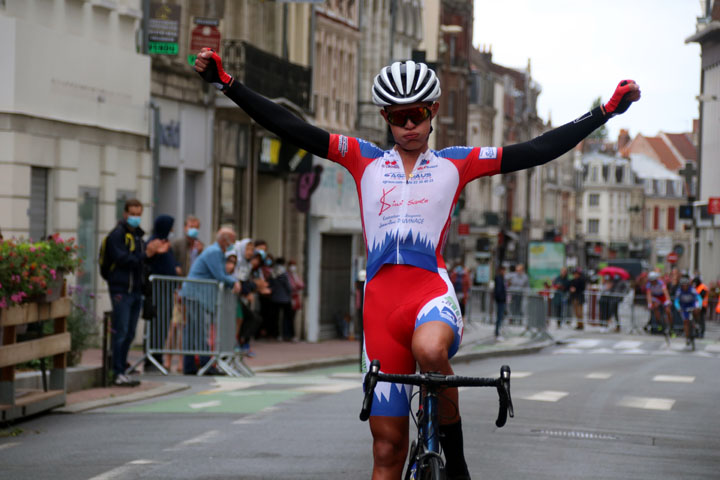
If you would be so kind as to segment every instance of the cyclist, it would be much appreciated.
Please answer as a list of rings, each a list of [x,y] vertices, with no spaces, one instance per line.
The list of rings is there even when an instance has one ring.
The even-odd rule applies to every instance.
[[[341,164],[352,174],[358,190],[367,256],[364,308],[364,356],[367,367],[370,359],[379,359],[385,373],[414,373],[418,364],[420,370],[453,374],[449,359],[458,351],[463,325],[459,307],[442,255],[453,209],[464,186],[475,178],[529,168],[546,163],[568,151],[612,116],[623,112],[640,97],[640,89],[634,81],[622,81],[608,103],[569,123],[528,142],[502,148],[452,147],[437,151],[427,148],[432,120],[438,112],[441,89],[435,72],[422,63],[398,62],[383,68],[375,78],[372,88],[372,97],[393,135],[396,145],[385,151],[364,140],[329,133],[304,122],[282,107],[250,90],[225,72],[219,55],[204,48],[195,61],[195,70],[207,81],[213,84],[262,126],[306,151]],[[374,456],[373,479],[400,478],[408,450],[410,388],[400,385],[378,384],[370,419]],[[470,479],[464,457],[457,389],[447,389],[440,407],[441,444],[446,456],[446,471],[449,479]]]
[[[686,345],[690,345],[690,330],[692,327],[690,323],[690,314],[696,320],[699,316],[702,305],[702,299],[695,289],[691,287],[690,277],[682,276],[679,282],[679,286],[675,295],[674,306],[680,314],[683,320],[684,333],[686,338]]]
[[[665,283],[661,280],[658,272],[653,271],[648,274],[648,281],[646,285],[646,293],[648,310],[660,321],[661,326],[666,330],[668,336],[672,331],[672,317],[670,297]],[[663,317],[665,320],[663,323]]]

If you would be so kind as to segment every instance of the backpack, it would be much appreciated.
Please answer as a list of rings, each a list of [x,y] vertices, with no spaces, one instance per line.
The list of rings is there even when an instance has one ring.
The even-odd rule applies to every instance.
[[[111,261],[107,249],[107,243],[112,232],[112,231],[103,238],[100,246],[98,258],[98,263],[101,276],[104,280],[108,280],[111,272],[115,269],[115,262]],[[130,252],[135,251],[135,240],[131,233],[126,232],[125,237],[125,245],[129,247]]]

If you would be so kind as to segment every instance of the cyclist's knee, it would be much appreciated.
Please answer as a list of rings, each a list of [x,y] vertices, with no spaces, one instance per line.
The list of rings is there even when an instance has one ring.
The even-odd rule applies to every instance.
[[[385,429],[381,432],[374,432],[373,437],[373,455],[376,466],[388,468],[398,464],[403,464],[407,454],[408,442],[407,432],[404,433],[399,430],[393,431]]]
[[[428,342],[413,342],[413,354],[422,371],[438,371],[444,374],[449,364],[448,353],[448,344],[436,340]]]

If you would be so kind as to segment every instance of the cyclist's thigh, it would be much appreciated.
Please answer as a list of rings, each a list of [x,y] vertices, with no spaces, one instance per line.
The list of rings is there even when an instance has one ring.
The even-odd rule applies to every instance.
[[[441,278],[446,284],[447,288],[443,292],[441,287],[437,290],[439,294],[430,298],[424,303],[417,316],[415,324],[416,330],[419,326],[432,322],[440,322],[448,326],[452,330],[453,338],[451,345],[448,352],[448,358],[452,358],[458,350],[463,330],[463,321],[459,305],[446,272],[443,269],[440,273]]]

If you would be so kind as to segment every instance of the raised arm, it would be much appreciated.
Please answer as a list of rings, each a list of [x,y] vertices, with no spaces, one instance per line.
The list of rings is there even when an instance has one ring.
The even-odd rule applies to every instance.
[[[612,116],[623,113],[628,109],[631,103],[640,99],[640,88],[633,80],[623,80],[618,85],[609,102],[596,108],[575,120],[557,128],[549,131],[529,141],[504,147],[502,155],[501,168],[501,173],[507,173],[529,168],[544,164],[560,156],[573,148],[593,131],[604,124]]]
[[[327,158],[330,140],[329,133],[302,120],[288,110],[251,90],[235,79],[224,71],[220,57],[212,50],[203,48],[196,60],[194,68],[203,79],[212,84],[239,106],[260,125],[296,146],[316,155]]]

